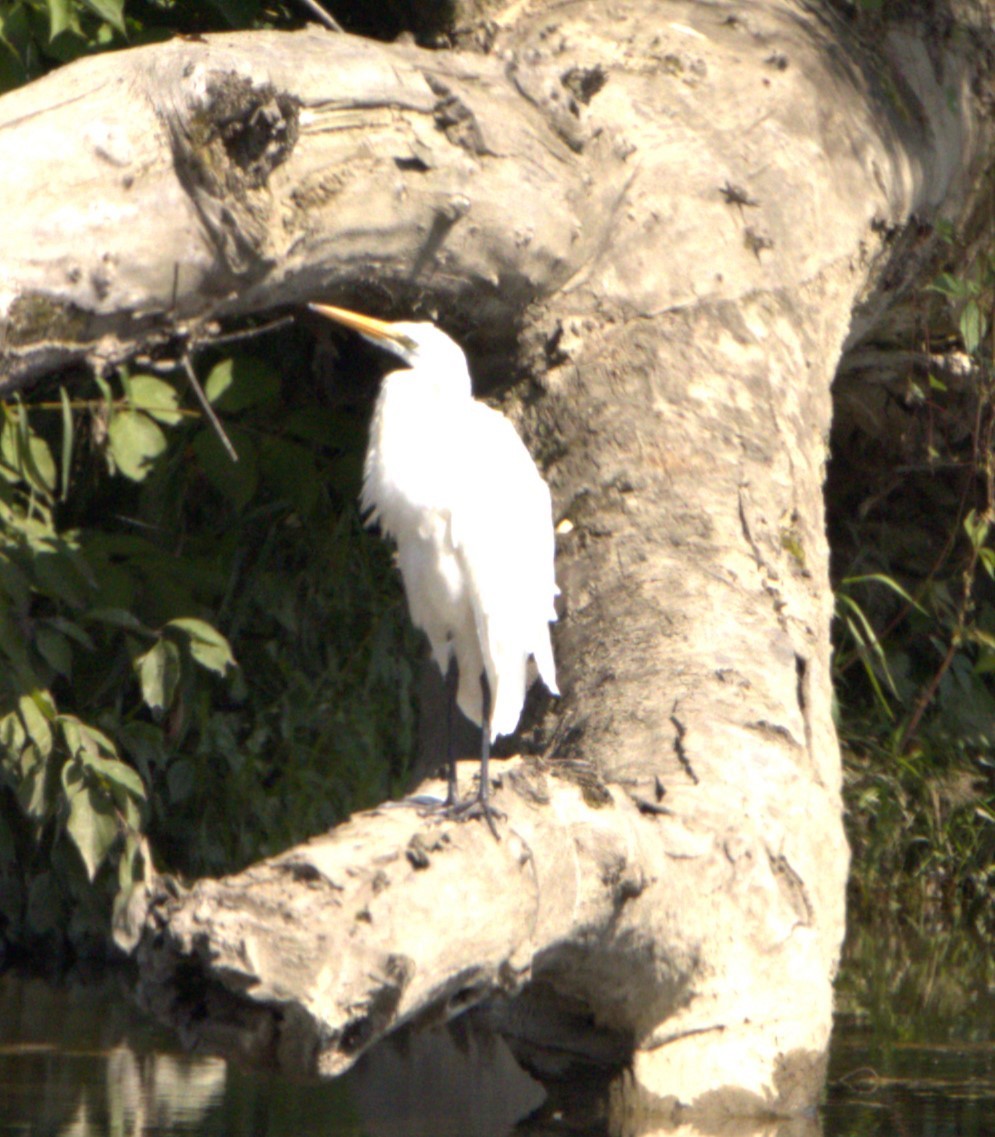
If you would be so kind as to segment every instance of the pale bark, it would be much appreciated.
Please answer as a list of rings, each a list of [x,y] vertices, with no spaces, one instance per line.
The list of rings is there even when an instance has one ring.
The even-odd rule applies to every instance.
[[[396,808],[366,815],[281,858],[150,907],[141,955],[148,998],[220,1045],[336,1073],[397,1024],[494,997],[504,1029],[533,1061],[559,1047],[598,1059],[632,1051],[634,1083],[658,1100],[788,1109],[812,1103],[831,1026],[831,984],[843,930],[847,854],[841,821],[839,756],[830,711],[830,596],[821,494],[834,370],[846,343],[869,329],[923,263],[898,265],[897,288],[873,289],[890,252],[881,233],[911,217],[963,219],[987,138],[971,110],[972,63],[953,38],[928,51],[916,26],[891,31],[871,55],[800,3],[579,2],[511,5],[488,54],[430,53],[318,33],[214,37],[80,63],[0,102],[0,186],[8,203],[0,300],[9,322],[3,358],[11,388],[63,360],[120,358],[223,317],[323,297],[391,316],[438,314],[488,376],[516,350],[537,395],[514,407],[555,492],[563,610],[556,645],[564,697],[556,709],[551,762],[508,766],[495,802],[508,816],[497,844],[483,825],[457,825]],[[196,970],[196,1009],[176,1003],[173,982]],[[220,113],[248,110],[249,127],[217,127]]]

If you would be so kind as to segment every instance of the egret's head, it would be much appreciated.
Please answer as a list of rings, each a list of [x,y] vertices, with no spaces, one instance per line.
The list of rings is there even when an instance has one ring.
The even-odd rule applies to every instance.
[[[312,310],[360,333],[367,341],[387,350],[401,359],[410,369],[430,374],[440,381],[455,381],[469,390],[469,376],[465,355],[459,347],[447,334],[430,322],[400,322],[392,323],[329,305],[310,304]]]

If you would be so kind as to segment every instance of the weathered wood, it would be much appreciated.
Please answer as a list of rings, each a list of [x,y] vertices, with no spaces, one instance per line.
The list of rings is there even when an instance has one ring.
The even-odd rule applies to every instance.
[[[312,30],[293,35],[214,36],[94,58],[68,67],[0,101],[0,193],[7,204],[0,297],[5,334],[0,352],[0,393],[62,362],[112,362],[160,342],[176,330],[195,335],[206,321],[344,292],[365,305],[472,302],[474,323],[495,326],[570,275],[595,245],[605,242],[606,205],[619,188],[592,183],[569,147],[504,77],[500,59],[429,53]]]
[[[787,865],[770,854],[764,833],[737,820],[715,826],[697,817],[693,798],[670,795],[667,806],[595,785],[557,764],[519,759],[504,765],[494,804],[505,814],[498,843],[484,825],[457,823],[410,805],[371,810],[321,837],[227,880],[200,882],[178,898],[162,893],[145,919],[164,934],[146,936],[139,953],[147,1002],[195,1040],[257,1062],[274,1061],[288,1069],[340,1074],[387,1031],[415,1019],[448,1019],[487,997],[500,1002],[494,1018],[513,1039],[545,988],[587,1012],[551,1035],[557,1063],[568,1043],[574,1060],[621,1062],[637,1037],[650,1049],[667,1046],[689,1029],[710,1036],[701,1058],[709,1067],[693,1076],[715,1088],[728,1080],[727,1061],[790,1069],[796,1040],[788,1023],[747,1056],[742,1047],[752,1019],[765,1016],[784,985],[783,944],[792,936],[816,948],[818,938],[802,888]],[[823,1012],[821,988],[794,991],[799,1022]],[[195,959],[215,989],[195,982],[177,999],[176,978]],[[543,1006],[520,1041],[533,1043],[536,1024],[558,1022]],[[736,882],[744,862],[755,862],[747,896]],[[529,988],[521,1007],[506,1002]],[[818,1069],[797,1102],[814,1090]]]
[[[632,1082],[656,1099],[791,1110],[814,1100],[831,1023],[831,983],[843,930],[846,856],[830,688],[830,596],[821,494],[833,372],[845,346],[870,330],[926,262],[922,250],[901,261],[885,235],[912,216],[965,218],[989,138],[969,95],[977,63],[951,39],[928,48],[915,24],[891,32],[869,52],[802,3],[578,2],[511,6],[487,54],[432,53],[317,33],[210,37],[89,60],[0,101],[0,189],[8,208],[0,300],[6,331],[0,355],[9,391],[62,360],[114,360],[211,327],[211,321],[322,296],[385,314],[437,315],[467,346],[478,375],[516,364],[532,377],[531,397],[511,405],[549,476],[559,522],[558,575],[565,603],[556,645],[562,686],[550,767],[507,766],[497,804],[509,815],[500,844],[482,826],[421,819],[413,809],[381,810],[238,876],[150,904],[140,954],[148,1000],[224,1048],[336,1072],[397,1024],[494,998],[518,1044],[616,1056],[632,1049]]]

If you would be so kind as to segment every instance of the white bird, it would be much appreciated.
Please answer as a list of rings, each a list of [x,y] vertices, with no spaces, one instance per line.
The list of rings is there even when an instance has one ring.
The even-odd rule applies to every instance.
[[[474,399],[466,359],[461,349],[442,330],[427,322],[386,322],[336,307],[312,303],[311,308],[398,356],[406,367],[385,375],[375,406],[365,460],[361,506],[396,545],[411,621],[426,633],[434,660],[446,680],[449,706],[447,808],[456,815],[483,816],[496,834],[489,798],[488,761],[492,739],[516,730],[525,699],[529,655],[550,693],[558,695],[549,624],[555,620],[554,536],[550,492],[514,427],[503,415]],[[457,795],[452,703],[482,728],[480,783],[476,797],[459,804]]]

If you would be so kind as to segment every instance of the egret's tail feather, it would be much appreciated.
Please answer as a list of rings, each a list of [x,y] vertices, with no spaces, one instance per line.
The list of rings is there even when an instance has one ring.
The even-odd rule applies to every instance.
[[[559,696],[551,639],[547,628],[538,648],[533,654],[539,674],[548,690],[553,696]]]
[[[503,661],[499,660],[493,684],[493,704],[491,726],[491,734],[492,740],[499,736],[512,734],[517,729],[525,698],[526,686],[526,657],[519,653],[512,653]]]

